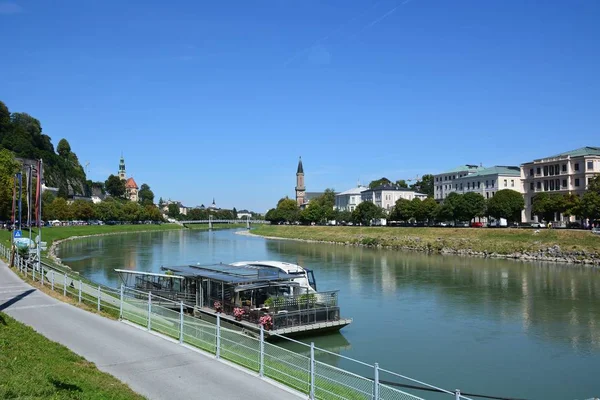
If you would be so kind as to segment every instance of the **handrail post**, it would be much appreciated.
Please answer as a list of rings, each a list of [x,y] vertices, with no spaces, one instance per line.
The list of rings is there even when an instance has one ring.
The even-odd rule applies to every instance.
[[[314,342],[311,342],[310,349],[310,388],[309,399],[314,400],[315,396],[315,365]]]
[[[216,337],[216,358],[219,359],[220,357],[220,325],[221,327],[220,318],[220,313],[217,313],[217,318]]]
[[[148,292],[148,315],[147,328],[149,332],[151,329],[151,314],[152,300],[152,296],[151,292]]]
[[[98,288],[97,305],[97,311],[100,312],[101,306],[101,288],[99,284]]]
[[[66,297],[67,293],[67,275],[68,274],[64,273],[64,277],[63,290],[63,296]]]
[[[264,376],[264,327],[261,323],[260,328],[260,348],[259,369],[259,376],[262,377]]]
[[[44,273],[43,268],[40,268],[39,273],[40,271],[40,278],[41,284],[43,287],[44,283]],[[36,267],[37,266],[33,266],[34,270]]]
[[[375,362],[374,367],[374,392],[373,390],[374,395],[373,396],[374,400],[379,400],[379,364]]]
[[[51,270],[51,290],[54,291],[54,270]]]
[[[460,400],[461,396],[461,391],[458,389],[456,389],[455,392],[455,398],[456,400]]]
[[[183,344],[184,340],[184,312],[183,301],[180,301],[180,333],[179,340],[180,344]]]
[[[125,285],[121,284],[120,291],[120,304],[119,315],[119,319],[122,319],[123,317],[123,309],[124,291],[124,286]]]
[[[78,302],[81,303],[82,297],[82,280],[80,279],[79,283],[78,298]]]
[[[32,279],[35,283],[35,269],[36,268],[32,267]],[[26,262],[25,265],[27,265]]]

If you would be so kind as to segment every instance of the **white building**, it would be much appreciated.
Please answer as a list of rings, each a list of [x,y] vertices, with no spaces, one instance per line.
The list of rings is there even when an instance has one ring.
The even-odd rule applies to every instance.
[[[484,167],[473,164],[466,164],[440,174],[434,175],[434,199],[439,202],[446,198],[448,194],[454,191],[453,186],[453,180],[475,173]]]
[[[524,221],[534,221],[538,218],[532,214],[532,206],[535,195],[539,193],[562,194],[575,194],[581,197],[586,192],[589,180],[600,173],[600,147],[584,147],[578,149],[548,157],[537,159],[521,165],[521,178],[523,183],[525,204]],[[565,217],[558,215],[555,220],[562,221],[574,220],[574,217]]]
[[[477,171],[452,180],[452,186],[451,190],[460,194],[471,192],[479,193],[487,199],[493,197],[498,190],[509,189],[514,190],[523,194],[523,186],[521,180],[521,174],[520,167],[516,166],[493,166],[495,167],[477,169]]]
[[[401,198],[408,200],[412,200],[415,198],[423,199],[428,198],[426,194],[416,192],[407,188],[401,188],[395,185],[382,185],[375,188],[366,190],[361,193],[361,201],[369,201],[389,212],[393,209],[397,200]]]
[[[241,211],[237,211],[237,218],[240,219],[244,219],[251,218],[252,216],[251,212],[247,210],[239,210]]]
[[[335,206],[336,210],[343,211],[349,211],[351,212],[362,202],[361,197],[361,193],[368,189],[367,187],[360,185],[358,187],[350,189],[340,193],[336,194],[335,199]]]

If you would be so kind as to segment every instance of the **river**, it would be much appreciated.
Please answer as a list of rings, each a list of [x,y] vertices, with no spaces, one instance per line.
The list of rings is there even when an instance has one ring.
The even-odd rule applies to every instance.
[[[455,257],[291,241],[276,241],[236,234],[232,231],[199,232],[185,230],[96,237],[64,242],[57,252],[64,263],[96,282],[117,286],[121,284],[113,270],[117,268],[157,272],[160,267],[196,263],[202,264],[248,260],[280,260],[299,264],[314,270],[319,290],[339,289],[342,316],[354,318],[353,323],[337,334],[314,338],[315,345],[369,363],[378,362],[381,367],[449,389],[459,388],[464,392],[530,399],[586,399],[600,395],[600,270],[580,266],[521,262],[508,260]],[[431,397],[426,393],[414,392],[424,397]],[[347,361],[337,360],[344,368]]]

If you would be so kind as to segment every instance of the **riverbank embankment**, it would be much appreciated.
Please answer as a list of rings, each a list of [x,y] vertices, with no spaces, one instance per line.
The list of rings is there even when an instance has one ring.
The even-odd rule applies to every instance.
[[[356,227],[264,225],[253,230],[252,234],[271,239],[285,239],[350,246],[360,246],[376,248],[418,251],[430,253],[480,257],[513,259],[581,264],[600,266],[600,238],[589,231],[548,229],[468,228],[392,227]]]

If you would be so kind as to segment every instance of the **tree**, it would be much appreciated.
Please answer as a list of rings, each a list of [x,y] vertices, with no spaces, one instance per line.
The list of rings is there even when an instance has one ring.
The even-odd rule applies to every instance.
[[[140,202],[144,205],[153,205],[154,203],[154,194],[148,185],[144,183],[145,184],[142,184],[139,191],[138,192],[138,197]]]
[[[419,211],[418,211],[422,221],[426,221],[431,224],[434,220],[439,207],[438,203],[432,198],[427,198],[422,200],[420,204]],[[419,220],[419,218],[416,219]]]
[[[145,219],[142,215],[142,207],[138,203],[134,202],[127,202],[123,207],[123,213],[126,221],[130,222],[134,222],[139,221]]]
[[[399,198],[396,202],[391,214],[390,215],[390,219],[397,221],[403,221],[407,222],[415,217],[415,208],[414,204],[410,201],[403,198]]]
[[[311,201],[305,209],[300,212],[299,217],[300,221],[305,224],[318,223],[322,221],[324,217],[323,207],[319,204],[315,202]]]
[[[71,213],[72,217],[77,220],[89,221],[94,218],[95,214],[95,210],[92,203],[88,201],[82,200],[76,200],[70,205]]]
[[[451,192],[444,200],[444,204],[447,208],[446,210],[450,212],[452,216],[452,220],[455,221],[469,219],[469,210],[463,195],[459,194],[455,192]]]
[[[234,206],[232,210],[233,218],[234,219],[238,219],[238,213],[236,208]]]
[[[123,218],[122,204],[113,198],[108,198],[103,201],[95,206],[95,213],[97,218],[103,221],[121,221]]]
[[[344,211],[338,210],[336,213],[335,219],[338,223],[342,222],[346,223],[352,221],[352,213],[349,211]]]
[[[1,149],[0,152],[0,219],[6,221],[10,219],[12,208],[12,204],[14,181],[15,174],[18,172],[20,167],[18,163],[11,152],[5,149]]]
[[[588,191],[596,192],[596,193],[600,194],[600,175],[597,175],[592,178],[590,178],[590,180],[588,184]]]
[[[489,215],[497,219],[504,218],[508,221],[521,221],[521,212],[524,207],[524,203],[523,196],[519,193],[513,190],[508,189],[498,190],[493,197],[488,200],[488,204],[487,206]]]
[[[67,202],[64,198],[58,197],[53,201],[50,206],[51,213],[53,214],[55,218],[61,221],[67,221],[72,219],[71,211],[69,206]]]
[[[430,174],[426,174],[419,180],[414,184],[410,186],[411,189],[417,192],[425,194],[430,198],[434,198],[434,177]]]
[[[366,201],[359,204],[352,214],[353,222],[362,224],[363,225],[370,225],[370,222],[374,219],[381,218],[383,215],[383,210],[372,202]]]
[[[401,180],[397,180],[395,184],[396,184],[397,187],[402,188],[408,188],[408,185],[404,179],[399,179]]]
[[[115,175],[111,174],[105,182],[105,188],[108,193],[113,197],[118,198],[123,198],[126,192],[125,182]]]
[[[581,198],[575,194],[565,194],[561,200],[561,207],[560,212],[565,216],[581,216]]]
[[[67,140],[63,138],[59,142],[57,146],[57,151],[60,156],[64,158],[67,158],[71,153],[71,147]]]
[[[56,197],[53,193],[47,190],[42,192],[42,219],[46,221],[56,219],[54,215],[52,213],[50,206]]]
[[[548,222],[555,221],[555,214],[562,211],[563,205],[562,196],[556,194],[538,193],[533,199],[532,211],[534,215],[538,216],[539,219]]]
[[[581,200],[580,210],[582,217],[594,221],[600,220],[600,194],[594,191],[587,191],[583,196]]]
[[[369,188],[372,189],[382,185],[387,185],[391,184],[391,181],[388,179],[384,177],[381,178],[370,182],[369,184]]]
[[[170,218],[178,219],[180,216],[180,210],[178,205],[174,203],[172,203],[168,205],[168,209],[167,214]]]
[[[280,220],[288,222],[294,222],[299,220],[300,211],[295,200],[290,199],[286,197],[281,199],[278,203],[277,208],[277,215]]]
[[[471,221],[476,217],[482,217],[485,215],[486,207],[486,200],[481,194],[473,192],[468,192],[463,195],[464,204],[465,208],[463,216],[465,220]]]

